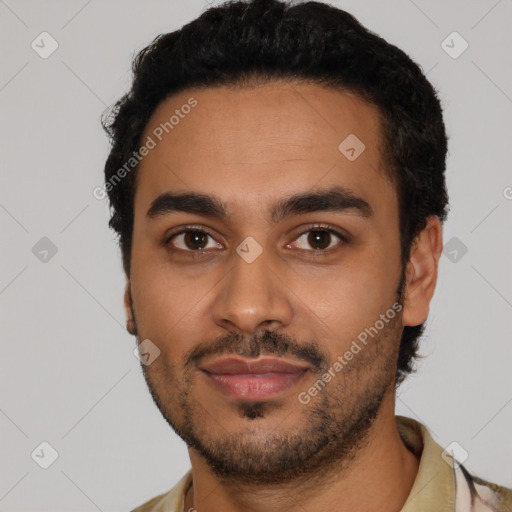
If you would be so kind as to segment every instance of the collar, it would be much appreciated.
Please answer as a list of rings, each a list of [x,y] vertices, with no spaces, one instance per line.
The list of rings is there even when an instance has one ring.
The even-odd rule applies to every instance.
[[[396,420],[399,433],[405,445],[416,455],[421,458],[417,475],[408,497],[400,512],[414,512],[435,510],[437,512],[453,512],[455,508],[455,482],[450,456],[445,454],[443,458],[443,448],[435,442],[427,428],[415,420],[397,415]]]
[[[451,512],[455,511],[455,481],[452,467],[445,460],[448,456],[442,457],[443,451],[442,447],[435,442],[427,428],[420,423],[412,419],[400,416],[396,416],[397,427],[400,435],[409,450],[420,458],[420,462],[417,475],[406,502],[400,512],[418,512],[422,511]],[[187,491],[192,482],[192,470],[189,470],[174,487],[170,492],[165,495],[151,508],[151,512],[166,512],[171,511],[184,512],[184,498]]]

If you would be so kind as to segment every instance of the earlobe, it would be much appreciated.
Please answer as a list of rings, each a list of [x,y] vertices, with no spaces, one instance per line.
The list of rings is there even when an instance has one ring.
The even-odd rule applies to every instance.
[[[425,321],[428,315],[430,302],[434,292],[437,280],[439,259],[442,251],[442,228],[440,220],[437,216],[430,216],[427,220],[426,226],[417,236],[412,246],[409,260],[406,270],[406,280],[404,294],[404,304],[403,323],[407,326],[414,326],[419,325]]]
[[[131,294],[131,290],[130,281],[127,282],[124,294],[124,304],[127,321],[126,324],[126,328],[129,333],[133,335],[137,335],[137,330],[134,316],[132,299]]]

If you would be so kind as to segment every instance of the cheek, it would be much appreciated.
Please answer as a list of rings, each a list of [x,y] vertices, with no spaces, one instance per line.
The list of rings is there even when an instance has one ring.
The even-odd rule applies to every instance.
[[[331,339],[336,351],[340,351],[348,343],[366,328],[371,326],[392,306],[396,299],[394,282],[398,275],[386,268],[386,262],[382,259],[378,260],[374,258],[366,262],[359,259],[336,269],[322,277],[317,275],[314,279],[310,278],[303,278],[301,284],[297,283],[297,295],[303,298],[302,314],[317,325],[316,331],[324,333]]]
[[[162,352],[171,355],[170,359],[175,361],[179,354],[182,355],[192,344],[202,340],[198,339],[200,334],[197,326],[204,325],[204,306],[217,280],[209,273],[192,276],[185,273],[170,269],[168,265],[162,264],[151,264],[143,263],[150,260],[135,257],[133,261],[131,278],[133,300],[139,335],[145,338],[149,338],[157,344]]]
[[[358,312],[362,313],[374,311],[383,305],[392,290],[391,282],[386,278],[386,272],[381,262],[374,260],[365,263],[360,258],[348,261],[338,267],[333,267],[322,275],[310,276],[304,271],[302,275],[302,295],[306,297],[305,302],[313,309],[323,317],[329,317],[335,312],[344,317],[349,318]]]

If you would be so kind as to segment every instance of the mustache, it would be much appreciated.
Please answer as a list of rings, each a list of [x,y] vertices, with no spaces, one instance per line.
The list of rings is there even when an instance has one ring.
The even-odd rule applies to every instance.
[[[237,355],[254,359],[260,355],[273,355],[278,357],[289,356],[309,362],[318,372],[329,367],[327,356],[316,341],[299,343],[286,334],[276,332],[267,329],[255,335],[248,337],[238,333],[231,333],[216,339],[212,342],[201,343],[186,354],[184,367],[189,368],[197,365],[204,359],[213,355]]]

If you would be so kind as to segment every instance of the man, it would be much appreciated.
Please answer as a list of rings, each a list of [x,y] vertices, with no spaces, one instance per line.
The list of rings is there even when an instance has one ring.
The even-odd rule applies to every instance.
[[[113,211],[110,225],[119,235],[127,284],[124,298],[129,332],[138,337],[143,372],[152,397],[167,422],[188,444],[192,468],[170,492],[149,501],[135,511],[384,511],[512,511],[512,491],[477,479],[443,452],[422,424],[394,415],[395,389],[411,370],[436,283],[447,204],[444,176],[447,145],[441,109],[434,90],[418,67],[403,52],[367,30],[346,12],[313,1],[292,6],[276,0],[235,1],[210,10],[178,31],[160,36],[134,60],[134,85],[105,122],[113,144],[105,169],[106,186]]]

